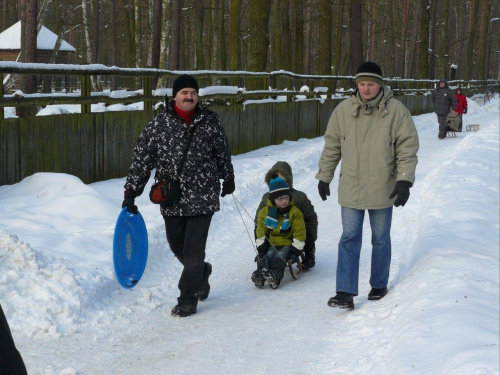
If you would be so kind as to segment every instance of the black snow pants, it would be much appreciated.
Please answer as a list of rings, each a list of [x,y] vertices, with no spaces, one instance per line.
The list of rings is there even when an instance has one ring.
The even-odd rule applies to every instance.
[[[195,216],[164,216],[167,240],[172,251],[184,267],[178,285],[180,292],[180,296],[177,303],[197,306],[198,300],[195,294],[199,291],[203,283],[204,276],[205,250],[208,233],[213,213]]]
[[[15,345],[8,323],[0,304],[0,375],[27,375],[27,371],[25,365],[21,356]]]

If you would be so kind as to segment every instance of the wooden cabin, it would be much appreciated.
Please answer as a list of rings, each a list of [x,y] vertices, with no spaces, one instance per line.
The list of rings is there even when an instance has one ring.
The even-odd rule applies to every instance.
[[[16,61],[19,57],[21,46],[21,20],[7,29],[0,33],[0,61]],[[43,25],[37,37],[37,63],[49,63],[51,56],[57,40],[57,35],[45,27]],[[75,48],[65,41],[62,41],[59,52],[54,63],[65,64],[72,63],[74,60],[76,52]],[[14,85],[15,88],[19,88],[19,81],[18,79]]]

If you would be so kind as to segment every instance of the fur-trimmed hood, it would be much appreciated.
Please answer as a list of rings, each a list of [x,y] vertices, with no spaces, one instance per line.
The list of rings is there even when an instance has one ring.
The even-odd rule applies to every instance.
[[[267,173],[265,177],[265,181],[268,186],[269,186],[270,181],[273,174],[277,174],[284,179],[287,184],[289,185],[290,189],[293,188],[293,178],[292,169],[290,165],[286,162],[284,161],[278,161]]]

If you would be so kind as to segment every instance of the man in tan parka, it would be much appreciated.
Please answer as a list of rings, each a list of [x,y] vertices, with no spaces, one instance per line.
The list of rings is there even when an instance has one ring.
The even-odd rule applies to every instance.
[[[357,89],[351,96],[336,107],[329,121],[325,135],[325,145],[319,161],[319,170],[316,176],[320,196],[325,201],[330,194],[329,185],[333,178],[338,164],[342,160],[339,178],[338,199],[341,209],[343,231],[339,244],[336,283],[336,296],[327,301],[329,306],[354,309],[353,296],[358,295],[359,261],[362,242],[362,233],[365,210],[368,210],[372,234],[372,255],[369,300],[379,300],[387,294],[387,289],[391,257],[391,245],[390,232],[392,217],[392,206],[404,206],[410,196],[409,189],[413,186],[419,145],[418,134],[410,113],[404,105],[394,98],[391,89],[383,84],[382,69],[375,62],[365,62],[358,68],[356,76]]]

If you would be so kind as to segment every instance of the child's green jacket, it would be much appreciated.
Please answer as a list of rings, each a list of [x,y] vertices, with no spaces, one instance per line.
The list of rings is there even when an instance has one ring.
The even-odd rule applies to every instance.
[[[302,250],[305,244],[306,235],[306,231],[304,219],[302,212],[296,207],[294,205],[292,198],[285,209],[288,210],[289,222],[289,230],[284,231],[281,228],[286,215],[282,214],[278,214],[278,223],[275,229],[266,228],[265,221],[269,213],[269,209],[273,207],[272,203],[268,200],[267,205],[260,210],[257,217],[256,240],[257,248],[265,242],[265,236],[267,235],[271,244],[275,247],[289,246],[293,246],[299,250]]]

